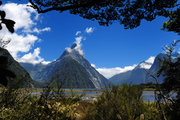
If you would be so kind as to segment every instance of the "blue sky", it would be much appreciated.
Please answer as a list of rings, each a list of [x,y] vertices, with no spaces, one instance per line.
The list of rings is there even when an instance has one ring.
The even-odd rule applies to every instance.
[[[131,66],[140,62],[148,59],[152,56],[155,56],[161,52],[163,52],[162,47],[165,45],[169,44],[174,40],[180,39],[178,35],[172,32],[166,32],[161,30],[163,23],[163,21],[167,21],[167,19],[158,17],[157,19],[151,22],[143,21],[139,27],[132,30],[127,30],[123,29],[123,25],[121,25],[117,22],[108,27],[100,26],[97,21],[92,21],[84,19],[78,16],[72,15],[67,12],[61,13],[55,12],[51,12],[44,14],[38,15],[35,10],[28,8],[27,10],[26,5],[18,6],[18,4],[14,4],[6,3],[4,9],[4,10],[8,11],[13,13],[6,16],[10,18],[14,18],[18,20],[24,19],[18,23],[16,27],[16,33],[12,34],[6,33],[5,39],[12,35],[14,39],[17,37],[17,40],[12,41],[12,42],[7,48],[18,61],[29,60],[29,62],[33,62],[33,60],[36,60],[36,64],[38,62],[52,61],[58,58],[62,53],[66,47],[70,47],[78,36],[75,35],[77,31],[81,31],[81,35],[80,33],[79,36],[83,36],[86,40],[82,40],[82,49],[87,59],[90,63],[95,64],[96,68],[108,68],[110,69],[120,67],[118,68],[123,68],[127,66]],[[87,28],[93,28],[93,31],[90,33],[86,33],[85,30]],[[0,34],[4,34],[8,30],[2,30]],[[19,14],[13,17],[12,14]],[[19,13],[15,9],[19,9]],[[25,14],[21,13],[23,10]],[[26,16],[23,19],[22,16]],[[20,43],[20,39],[22,39]],[[33,56],[33,58],[29,58]],[[34,49],[36,52],[35,54]],[[18,45],[15,44],[18,43]],[[21,58],[24,57],[24,59]]]
[[[166,32],[161,30],[164,19],[160,18],[152,22],[143,21],[140,27],[132,30],[126,30],[122,28],[124,27],[118,24],[120,23],[115,23],[108,27],[101,26],[95,21],[85,20],[78,16],[71,15],[67,13],[59,14],[55,12],[53,12],[46,14],[42,15],[44,20],[43,23],[52,28],[51,32],[46,33],[46,38],[43,33],[40,37],[43,39],[43,43],[41,43],[41,55],[48,60],[52,60],[57,58],[63,52],[64,48],[69,46],[73,43],[76,31],[84,31],[86,27],[94,27],[94,32],[90,34],[86,35],[86,39],[83,43],[83,49],[86,57],[89,61],[95,64],[99,67],[108,67],[125,66],[134,64],[142,61],[147,59],[151,56],[155,56],[162,51],[162,47],[167,44],[179,37],[174,33]],[[49,52],[44,48],[48,47]],[[52,56],[47,56],[47,52]]]

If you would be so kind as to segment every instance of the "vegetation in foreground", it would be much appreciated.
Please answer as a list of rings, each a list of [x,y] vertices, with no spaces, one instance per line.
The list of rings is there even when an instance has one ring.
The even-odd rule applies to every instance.
[[[140,120],[159,120],[163,119],[163,115],[161,114],[161,110],[156,103],[148,102],[143,102],[141,97],[142,93],[142,88],[139,86],[133,86],[124,84],[120,86],[115,86],[111,89],[107,89],[103,91],[102,95],[90,102],[81,101],[81,96],[76,95],[72,94],[69,98],[65,95],[63,90],[59,89],[54,90],[50,88],[44,89],[44,91],[38,96],[31,94],[32,91],[7,88],[2,89],[0,96],[0,119],[5,120],[16,120],[14,119],[23,120]],[[167,107],[167,105],[163,103],[161,103],[164,111]]]

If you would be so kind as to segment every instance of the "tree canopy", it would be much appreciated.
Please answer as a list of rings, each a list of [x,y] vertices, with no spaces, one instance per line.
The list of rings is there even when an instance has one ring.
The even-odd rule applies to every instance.
[[[154,20],[157,16],[162,16],[166,17],[170,16],[171,12],[172,11],[179,6],[178,1],[179,0],[29,0],[30,4],[31,2],[31,7],[32,7],[38,11],[38,13],[45,13],[51,11],[60,11],[58,12],[68,11],[72,14],[78,15],[81,17],[92,20],[96,20],[98,21],[100,25],[106,25],[106,26],[110,25],[114,22],[117,21],[121,24],[123,24],[125,29],[132,29],[138,27],[143,19],[150,21]],[[170,27],[166,27],[167,25],[166,23],[165,28],[172,30],[168,28]],[[170,26],[169,23],[168,26]]]
[[[173,31],[179,34],[180,36],[180,9],[179,7],[176,11],[172,11],[169,16],[169,18],[170,18],[168,22],[164,22],[163,29],[169,31]]]

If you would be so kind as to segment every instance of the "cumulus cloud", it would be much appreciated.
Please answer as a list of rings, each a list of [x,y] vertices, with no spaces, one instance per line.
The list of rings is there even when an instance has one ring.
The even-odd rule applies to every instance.
[[[66,51],[70,53],[71,52],[74,50],[78,51],[80,55],[84,56],[84,53],[82,49],[82,42],[81,44],[82,40],[86,40],[85,34],[84,34],[80,31],[77,31],[75,35],[76,35],[75,40],[74,44],[75,42],[76,44],[76,45],[73,49],[69,47],[65,48]],[[88,26],[85,30],[86,35],[88,33],[89,33],[93,32],[94,28],[90,27],[89,29]],[[82,33],[83,35],[79,35]]]
[[[0,8],[6,12],[6,18],[14,20],[16,22],[15,27],[15,33],[11,34],[4,26],[0,33],[0,38],[7,40],[11,39],[11,41],[7,46],[7,48],[12,55],[16,60],[23,60],[28,62],[28,57],[29,57],[30,62],[35,63],[37,63],[37,61],[45,62],[43,58],[41,60],[40,57],[41,59],[40,55],[39,57],[40,51],[39,49],[38,60],[32,61],[35,59],[30,59],[30,56],[35,55],[32,53],[27,53],[32,49],[33,49],[34,44],[39,40],[38,36],[37,36],[32,33],[40,33],[45,31],[49,31],[52,30],[48,27],[41,29],[39,29],[35,27],[38,22],[39,15],[38,14],[33,8],[26,6],[29,4],[20,4],[12,3],[9,3],[5,4]],[[19,53],[24,54],[26,54],[21,59]],[[38,49],[35,49],[34,52],[38,53]]]
[[[47,27],[42,29],[34,28],[32,32],[32,33],[36,33],[40,34],[41,32],[50,31],[51,31],[51,28],[49,27]]]
[[[32,53],[25,54],[23,57],[18,60],[18,61],[22,62],[35,64],[40,63],[46,64],[51,63],[47,61],[43,61],[45,60],[39,56],[40,52],[40,48],[38,48],[34,49],[34,52]]]
[[[83,40],[83,37],[81,36],[74,38],[76,39],[75,44],[76,42],[76,47],[74,49],[79,52],[80,55],[84,56],[84,53],[81,47],[82,47],[81,41]]]
[[[19,35],[16,33],[12,34],[8,33],[7,32],[3,39],[11,39],[11,41],[7,46],[7,48],[12,55],[15,59],[18,59],[18,53],[26,53],[31,49],[34,44],[38,39],[38,37],[30,34],[24,35]],[[0,36],[2,35],[4,34],[0,34]]]
[[[85,30],[86,33],[92,33],[94,30],[94,28],[92,27],[87,27]]]
[[[104,76],[104,77],[109,78],[117,74],[129,71],[134,69],[137,65],[135,64],[131,66],[126,66],[123,68],[119,67],[111,68],[96,68],[96,70]]]
[[[22,4],[10,3],[6,3],[8,4],[4,4],[2,7],[3,10],[6,11],[6,17],[15,21],[16,22],[15,26],[15,30],[22,29],[28,31],[30,30],[33,25],[35,25],[35,22],[33,20],[35,20],[35,18],[38,19],[35,16],[34,19],[30,18],[33,16],[31,15],[36,16],[38,15],[34,9],[30,7],[27,7],[27,4]]]
[[[82,47],[81,41],[84,39],[83,36],[80,36],[75,38],[75,42],[73,42],[77,45],[73,48],[68,48],[70,47],[65,48],[68,53],[69,51],[69,53],[73,51],[74,50],[78,51],[80,55],[84,56],[84,53],[81,47]]]

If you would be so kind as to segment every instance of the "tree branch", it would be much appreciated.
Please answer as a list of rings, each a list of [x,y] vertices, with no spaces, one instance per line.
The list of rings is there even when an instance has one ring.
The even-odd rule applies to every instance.
[[[31,0],[28,1],[32,4],[29,6],[37,10],[38,13],[46,13],[53,10],[60,11],[64,11],[74,9],[85,7],[90,7],[94,5],[101,4],[104,2],[97,2],[96,0],[96,2],[93,0],[92,2],[88,2],[83,4],[77,4],[65,6],[53,7],[48,8],[43,10],[39,7]]]

